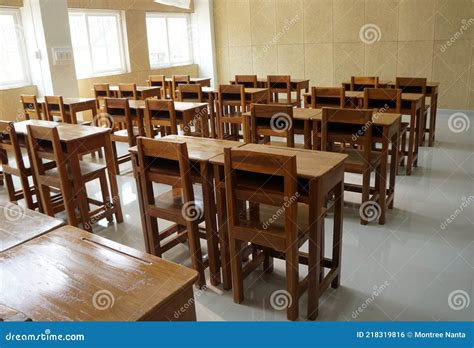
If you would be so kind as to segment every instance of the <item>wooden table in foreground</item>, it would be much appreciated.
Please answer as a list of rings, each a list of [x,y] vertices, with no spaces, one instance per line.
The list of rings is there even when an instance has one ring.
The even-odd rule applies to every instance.
[[[91,111],[93,120],[97,115],[97,103],[95,98],[76,98],[67,97],[63,98],[64,107],[66,107],[67,111],[66,115],[67,119],[63,120],[63,122],[68,123],[77,124],[77,113],[85,111]],[[46,107],[44,98],[38,98],[37,101],[43,108],[43,115],[46,115]]]
[[[108,203],[107,208],[115,213],[116,221],[119,223],[123,222],[123,216],[119,196],[119,192],[116,175],[116,170],[110,135],[110,129],[88,126],[37,120],[29,120],[15,123],[15,129],[20,138],[21,142],[25,144],[25,138],[27,134],[27,125],[32,125],[46,127],[57,127],[59,138],[63,146],[63,150],[69,161],[74,182],[81,182],[80,177],[80,166],[79,162],[82,154],[97,151],[104,148],[108,176],[109,190],[113,201]],[[87,200],[85,188],[78,186],[75,190],[75,195],[79,203],[78,204],[82,216],[88,216],[87,205]],[[76,221],[76,217],[68,214],[68,222]]]
[[[311,121],[321,112],[313,109],[303,108],[293,108],[293,126],[296,134],[304,134],[304,149],[312,149],[312,138],[311,133],[312,129],[312,125]],[[251,123],[251,114],[252,113],[248,112],[243,114],[246,116],[247,127],[246,128],[250,130],[253,125]]]
[[[210,164],[210,160],[215,157],[224,153],[224,148],[229,147],[236,147],[244,145],[236,141],[222,140],[187,136],[171,135],[160,139],[160,140],[181,141],[187,143],[188,156],[193,166],[197,169],[200,174],[200,179],[202,186],[206,231],[207,242],[211,280],[211,284],[215,286],[221,282],[220,271],[221,264],[219,255],[219,251],[217,235],[218,229],[216,225],[216,206],[213,181],[213,172]],[[136,146],[129,149],[131,153],[135,177],[137,182],[137,193],[144,232],[146,224],[143,220],[144,209],[144,205],[139,172],[138,159],[138,152]],[[147,253],[154,253],[153,246],[147,233],[144,234]],[[223,238],[223,235],[219,235],[219,239]]]
[[[402,114],[384,113],[380,112],[374,114],[373,119],[374,128],[375,126],[373,141],[382,144],[381,155],[382,160],[381,167],[381,172],[386,172],[388,167],[389,151],[390,148],[390,167],[388,185],[385,197],[381,197],[379,201],[382,213],[379,219],[379,224],[384,224],[386,218],[385,214],[387,205],[390,210],[394,207],[395,188],[398,165],[399,133],[400,125],[402,118]],[[320,131],[322,119],[322,109],[314,109],[318,113],[313,119],[314,124],[313,131],[313,149],[320,149],[318,135]],[[350,186],[362,192],[362,186],[351,184]]]
[[[318,265],[309,271],[308,297],[309,301],[308,310],[308,318],[314,319],[318,316],[319,299],[322,293],[330,286],[337,288],[340,283],[343,219],[344,185],[344,165],[347,155],[327,152],[254,144],[246,144],[239,149],[267,154],[277,154],[287,156],[296,156],[300,199],[304,203],[309,204],[309,222],[310,230],[309,235],[308,254],[299,252],[304,257],[309,258],[311,264]],[[324,218],[321,214],[322,209],[326,204],[326,198],[331,191],[335,194],[334,209],[334,221],[332,255],[331,259],[324,257],[323,228]],[[224,156],[220,155],[210,160],[214,167],[218,208],[218,212],[223,215],[219,217],[220,221],[227,221],[225,193]],[[223,233],[226,239],[221,242],[221,259],[223,271],[224,285],[225,290],[230,288],[230,264],[226,224],[222,224]],[[328,273],[324,276],[324,268],[329,268]]]
[[[0,225],[0,253],[12,248],[51,231],[65,224],[62,221],[19,206],[12,203],[0,203],[0,215],[3,219]]]
[[[191,321],[196,319],[192,286],[197,277],[195,271],[138,251],[70,226],[65,226],[0,254],[0,278],[9,280],[0,283],[0,303],[19,311],[34,321]]]

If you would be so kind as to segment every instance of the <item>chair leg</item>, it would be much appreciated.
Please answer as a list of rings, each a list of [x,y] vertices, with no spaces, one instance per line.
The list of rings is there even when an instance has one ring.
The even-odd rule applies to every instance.
[[[370,171],[368,168],[365,173],[363,175],[362,194],[362,200],[361,204],[363,204],[369,200],[370,192]],[[362,213],[361,216],[361,224],[363,225],[367,225],[368,221],[364,218]]]
[[[273,258],[271,255],[271,250],[267,248],[263,248],[264,256],[263,268],[264,272],[268,274],[273,273],[274,267]]]
[[[106,175],[104,170],[99,177],[102,199],[103,203],[105,204],[106,210],[109,210],[111,206],[111,202],[112,202],[116,199],[118,199],[118,197],[110,197],[110,195]],[[112,213],[108,215],[107,214],[107,219],[108,223],[113,222],[113,215]]]
[[[240,245],[241,243],[230,235],[229,240],[230,257],[231,267],[232,283],[233,299],[234,303],[240,303],[244,300],[243,287],[242,259],[242,255]]]
[[[286,252],[286,284],[288,295],[290,296],[289,301],[289,305],[287,309],[287,319],[293,321],[298,319],[299,301],[298,290],[299,280],[299,276],[298,249],[296,244],[290,246]]]
[[[188,240],[191,257],[192,264],[194,269],[198,272],[199,276],[196,282],[196,286],[199,288],[203,288],[206,284],[205,277],[205,272],[204,274],[205,266],[203,260],[198,228],[198,226],[195,222],[189,221],[186,226],[188,233]]]
[[[5,177],[5,183],[7,190],[10,202],[17,202],[17,198],[15,196],[15,189],[12,177],[10,174],[5,173],[4,175]]]
[[[376,171],[376,181],[378,181],[377,187],[378,185],[379,196],[381,200],[384,197],[385,200],[385,196],[381,195],[386,195],[386,186],[387,186],[386,182],[387,172],[385,172],[381,171],[381,166],[379,166]],[[378,223],[382,225],[385,224],[386,208],[386,204],[380,204],[381,208],[380,215]]]
[[[35,210],[32,194],[31,188],[29,182],[28,177],[22,175],[20,178],[22,188],[23,192],[23,196],[26,203],[27,208],[31,210]]]
[[[116,169],[116,174],[119,175],[120,175],[120,170],[119,166],[118,159],[117,151],[116,142],[112,142],[112,147],[114,158],[115,165]]]
[[[400,166],[403,167],[405,166],[405,162],[406,156],[405,156],[407,137],[407,132],[406,132],[402,135],[401,139],[401,143],[400,156],[401,160],[400,162]]]

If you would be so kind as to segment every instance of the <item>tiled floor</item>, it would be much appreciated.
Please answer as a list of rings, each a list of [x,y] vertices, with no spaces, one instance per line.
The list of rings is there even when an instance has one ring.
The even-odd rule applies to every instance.
[[[347,204],[344,213],[344,238],[341,288],[327,291],[321,300],[318,320],[331,321],[357,320],[362,321],[473,320],[474,274],[474,112],[463,112],[471,124],[466,131],[455,133],[448,126],[448,119],[455,111],[439,111],[436,144],[434,148],[421,147],[419,166],[409,178],[403,175],[397,177],[395,209],[389,212],[386,225],[380,226],[373,222],[367,226],[360,226],[357,205]],[[196,292],[196,305],[199,320],[236,320],[241,321],[286,320],[285,310],[276,310],[270,300],[272,293],[284,288],[284,264],[276,261],[274,273],[269,275],[256,271],[245,281],[245,301],[239,305],[233,303],[231,292],[221,292],[209,289],[203,292]],[[129,173],[119,178],[125,220],[124,224],[107,226],[105,221],[96,227],[96,233],[121,243],[144,250],[134,177]],[[175,262],[190,265],[185,246],[168,253],[164,257]],[[300,318],[305,319],[307,296],[303,295],[300,301]],[[358,196],[347,194],[346,201],[359,202]],[[0,187],[0,200],[6,200],[5,188]],[[90,186],[91,193],[98,187]],[[332,222],[329,216],[328,231]],[[453,220],[444,226],[448,219]],[[301,273],[306,272],[302,266]]]

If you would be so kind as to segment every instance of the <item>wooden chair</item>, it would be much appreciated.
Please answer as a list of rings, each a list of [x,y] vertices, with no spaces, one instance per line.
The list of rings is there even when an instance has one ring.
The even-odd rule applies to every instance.
[[[138,96],[136,84],[126,84],[122,83],[118,85],[119,89],[119,93],[118,94],[119,98],[126,98],[132,100],[138,100]]]
[[[189,84],[187,85],[179,85],[178,88],[178,101],[183,102],[197,102],[201,103],[204,101],[202,91],[202,86],[198,84]]]
[[[292,99],[291,92],[291,78],[288,74],[284,76],[280,75],[271,76],[271,75],[267,77],[267,81],[269,92],[269,104],[276,104],[287,105],[298,106],[298,99]],[[285,94],[285,99],[279,99],[279,94]]]
[[[165,75],[150,75],[147,81],[149,86],[154,87],[161,87],[161,95],[162,99],[170,99],[168,93],[166,79]]]
[[[343,108],[345,104],[345,93],[343,88],[331,87],[312,87],[311,94],[312,94],[311,99],[311,109],[318,109],[324,107],[338,107]]]
[[[141,99],[144,100],[152,98],[153,99],[161,99],[162,95],[162,93],[161,89],[145,89],[141,91]]]
[[[66,211],[71,218],[66,223],[77,227],[81,222],[85,230],[92,232],[92,225],[101,219],[96,217],[107,218],[109,222],[113,219],[111,207],[112,198],[109,193],[106,171],[106,166],[90,162],[79,161],[81,181],[77,182],[72,180],[72,169],[61,145],[57,128],[28,125],[28,145],[30,150],[32,165],[36,179],[37,191],[41,201],[42,208],[44,213],[53,217],[59,212]],[[102,197],[102,202],[87,196],[86,183],[99,179]],[[56,166],[51,169],[45,165],[44,160],[53,160]],[[56,196],[52,197],[51,193],[59,190],[61,194],[60,199]],[[81,197],[76,196],[74,192],[81,192],[81,196],[85,198],[86,202],[80,201]],[[89,205],[98,207],[95,211],[90,211]]]
[[[295,147],[294,130],[293,107],[289,105],[278,105],[256,104],[252,104],[251,109],[251,125],[249,126],[251,134],[251,139],[253,143],[261,143],[276,144],[270,142],[270,137],[279,137],[286,138],[286,147]]]
[[[154,138],[156,135],[155,126],[158,126],[161,136],[164,136],[174,134],[178,134],[178,124],[173,100],[159,100],[147,99],[145,102],[145,130],[148,138]]]
[[[298,316],[299,297],[303,293],[305,281],[299,282],[299,265],[300,257],[299,248],[308,240],[309,232],[308,221],[309,223],[308,205],[298,203],[297,192],[298,185],[296,167],[296,156],[286,156],[258,153],[237,149],[224,149],[227,208],[227,218],[230,251],[233,297],[235,303],[241,303],[244,299],[243,280],[247,276],[263,262],[263,268],[266,273],[271,273],[273,269],[273,261],[272,257],[273,253],[283,254],[286,266],[286,288],[289,298],[289,306],[287,310],[287,316],[289,320],[296,320]],[[252,253],[252,260],[243,268],[243,259],[247,243],[252,243],[253,247],[262,251]],[[316,258],[309,258],[319,262]],[[311,262],[307,267],[312,267]]]
[[[172,89],[171,93],[170,93],[173,99],[178,98],[178,86],[184,84],[190,84],[190,76],[188,75],[173,75],[172,78]]]
[[[244,85],[245,88],[257,88],[258,86],[258,80],[257,75],[236,75],[235,78],[235,84]]]
[[[369,202],[377,202],[380,197],[386,194],[386,173],[381,172],[381,153],[373,150],[373,110],[359,109],[323,108],[322,126],[321,133],[322,135],[321,146],[322,151],[342,152],[349,156],[345,163],[345,172],[358,174],[362,174],[362,186],[358,186],[346,183],[345,190],[349,191],[362,193],[362,206],[364,207]],[[374,194],[370,197],[371,190],[370,183],[370,179],[372,171],[375,171],[376,175]],[[361,214],[361,224],[366,225],[368,222],[368,216]],[[357,146],[357,148],[348,148],[344,146],[336,145],[339,143],[345,144],[350,143]]]
[[[104,110],[107,118],[109,118],[112,128],[111,140],[113,145],[114,158],[117,174],[120,175],[119,165],[127,162],[131,160],[131,157],[128,151],[124,155],[118,156],[116,144],[117,142],[126,143],[131,147],[136,146],[136,137],[139,136],[139,131],[137,127],[134,127],[133,123],[134,119],[129,107],[129,100],[126,98],[104,98]],[[125,125],[125,129],[121,130],[118,130],[114,127],[115,123],[121,123]]]
[[[38,120],[42,120],[43,118],[42,113],[42,109],[41,108],[37,102],[37,100],[36,96],[32,95],[21,95],[21,102],[25,118],[25,120],[35,119]]]
[[[63,98],[62,96],[44,96],[45,103],[45,107],[46,119],[50,121],[58,121],[67,123],[71,123],[70,114],[69,116],[64,105]]]
[[[245,119],[243,115],[246,111],[247,106],[245,96],[245,89],[243,85],[220,85],[219,90],[217,104],[217,126],[219,139],[233,139],[238,140],[241,138],[240,133],[242,129],[244,141],[248,141],[248,131]]]
[[[99,110],[101,109],[104,98],[108,98],[113,97],[113,96],[110,90],[110,85],[108,84],[103,84],[95,83],[93,86],[94,90],[94,94],[97,102],[97,109]]]
[[[38,198],[32,199],[36,195],[35,180],[28,156],[22,153],[13,122],[0,121],[0,162],[2,165],[4,178],[10,202],[16,203],[23,198],[28,209],[34,210],[40,208],[40,202]],[[17,177],[21,185],[21,190],[16,190],[12,177]],[[54,163],[49,161],[44,165],[50,169],[54,168]]]
[[[379,86],[379,77],[365,76],[352,76],[351,78],[350,91],[362,91],[366,88],[378,88]]]
[[[202,197],[194,193],[191,177],[191,165],[189,161],[186,143],[180,142],[150,139],[139,137],[137,141],[139,170],[141,182],[145,215],[145,232],[149,241],[154,247],[151,253],[160,257],[167,251],[187,240],[189,245],[189,252],[193,267],[199,274],[196,285],[200,287],[205,286],[205,277],[204,272],[205,266],[201,250],[198,224],[204,221]],[[176,223],[176,224],[160,233],[158,226],[158,218]],[[155,196],[153,184],[155,183],[171,186],[170,190]],[[166,239],[167,243],[161,243]],[[176,233],[174,237],[170,238]]]

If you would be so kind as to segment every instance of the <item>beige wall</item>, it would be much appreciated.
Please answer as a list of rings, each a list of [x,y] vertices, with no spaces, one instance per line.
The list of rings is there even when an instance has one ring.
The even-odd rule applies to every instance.
[[[338,85],[352,75],[378,75],[384,79],[393,79],[397,76],[422,76],[441,83],[440,96],[440,106],[446,108],[474,108],[474,0],[214,0],[214,7],[218,78],[220,83],[226,83],[236,74],[254,73],[263,76],[270,74],[290,74],[296,78],[310,78],[312,85],[327,86]],[[361,28],[367,24],[375,24],[380,30],[379,40],[370,44],[362,42],[360,35]],[[452,37],[457,37],[454,43],[442,53],[441,47]],[[463,19],[471,22],[461,35],[457,34],[463,24]]]

